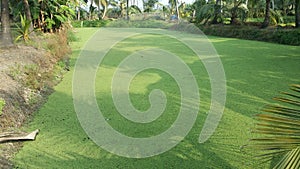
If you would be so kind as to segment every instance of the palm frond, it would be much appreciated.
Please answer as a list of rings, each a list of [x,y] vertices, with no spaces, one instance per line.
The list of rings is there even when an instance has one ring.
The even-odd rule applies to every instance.
[[[280,161],[276,164],[274,168],[286,168],[295,169],[300,167],[300,94],[300,85],[291,85],[291,92],[281,92],[282,96],[273,98],[275,100],[281,103],[280,105],[268,105],[263,108],[264,113],[258,114],[255,117],[258,122],[252,132],[261,135],[260,137],[251,139],[247,146],[259,153],[261,153],[256,156],[264,160],[272,160],[276,156],[281,155]]]

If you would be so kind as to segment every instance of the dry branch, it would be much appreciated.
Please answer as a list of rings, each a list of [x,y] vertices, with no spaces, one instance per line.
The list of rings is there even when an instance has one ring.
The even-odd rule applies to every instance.
[[[22,141],[31,140],[35,140],[35,138],[39,131],[37,128],[36,130],[32,132],[25,135],[24,134],[20,135],[18,135],[11,133],[4,133],[0,134],[0,143],[11,141]]]

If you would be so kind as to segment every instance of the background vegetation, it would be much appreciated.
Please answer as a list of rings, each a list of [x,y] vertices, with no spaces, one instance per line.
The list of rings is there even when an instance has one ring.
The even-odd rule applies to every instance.
[[[174,0],[169,0],[169,4],[163,4],[157,0],[150,0],[146,1],[136,0],[69,0],[65,1],[57,0],[51,1],[39,0],[1,0],[1,32],[2,46],[8,46],[12,45],[10,23],[20,23],[19,35],[16,37],[21,37],[25,40],[30,39],[29,34],[34,34],[32,30],[51,33],[60,31],[64,23],[70,23],[74,21],[73,25],[76,27],[100,27],[112,20],[119,19],[124,19],[133,21],[138,20],[150,20],[172,22],[177,22],[183,20],[188,21],[197,25],[206,33],[219,36],[236,37],[250,39],[258,39],[264,34],[262,40],[287,44],[298,45],[299,43],[295,37],[299,36],[299,31],[289,30],[299,27],[300,19],[300,9],[299,0],[207,0],[197,0],[192,4],[188,4]],[[259,28],[265,28],[269,26],[273,28],[268,31],[259,32]],[[212,27],[206,28],[207,25],[217,25]],[[224,25],[232,25],[225,28],[223,32]],[[258,32],[257,36],[254,32]],[[232,32],[227,31],[228,29]],[[292,43],[287,42],[292,41]]]

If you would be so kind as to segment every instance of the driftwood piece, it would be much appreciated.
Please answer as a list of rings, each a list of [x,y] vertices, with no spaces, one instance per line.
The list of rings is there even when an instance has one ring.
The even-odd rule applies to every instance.
[[[22,141],[31,140],[35,140],[35,138],[39,131],[37,128],[36,130],[30,133],[23,135],[18,135],[11,133],[4,133],[0,134],[0,143],[11,141]]]

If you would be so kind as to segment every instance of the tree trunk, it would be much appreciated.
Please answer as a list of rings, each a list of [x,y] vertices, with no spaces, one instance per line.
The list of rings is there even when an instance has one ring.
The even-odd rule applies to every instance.
[[[299,28],[300,26],[300,0],[295,0],[295,24],[296,28]]]
[[[104,19],[106,15],[108,6],[108,1],[106,0],[100,0],[101,5],[103,9],[101,19]]]
[[[233,10],[232,8],[231,15],[231,19],[230,24],[235,25],[239,24],[238,23],[237,16],[238,18],[237,13],[237,11],[235,7],[234,8]]]
[[[79,22],[80,18],[80,14],[81,16],[80,11],[80,7],[77,7],[77,19]]]
[[[266,4],[265,17],[264,21],[261,26],[261,28],[265,28],[269,26],[270,20],[270,4],[271,0],[266,0]]]
[[[217,24],[218,22],[218,18],[221,13],[221,6],[220,2],[222,2],[220,0],[216,0],[216,2],[214,8],[214,17],[211,23],[213,24]]]
[[[33,29],[33,25],[32,20],[31,13],[29,5],[28,0],[23,0],[24,7],[25,11],[24,10],[26,18],[26,19],[31,21],[31,22],[30,26],[29,31],[32,32],[34,28]]]
[[[178,21],[180,21],[180,13],[178,4],[178,0],[175,0],[176,5],[176,9]]]
[[[238,12],[237,14],[238,10],[237,12],[239,6],[240,6],[243,1],[239,1],[236,5],[235,3],[234,6],[231,10],[231,23],[232,25],[236,25],[240,23],[239,22],[237,18],[238,18]]]
[[[126,0],[126,15],[128,21],[129,19],[129,0]]]
[[[1,36],[1,40],[2,42],[1,46],[6,47],[12,46],[13,45],[12,41],[10,25],[9,10],[8,0],[2,0],[1,8],[1,19],[2,23],[1,27],[2,29]]]

